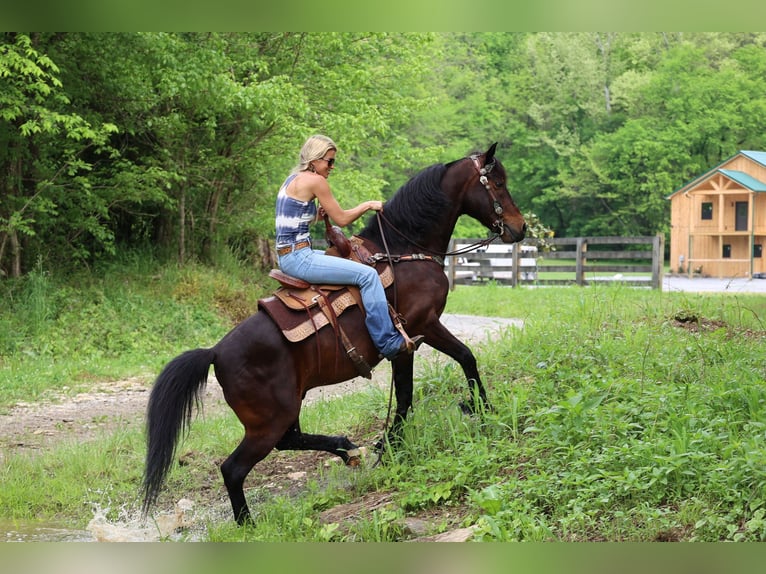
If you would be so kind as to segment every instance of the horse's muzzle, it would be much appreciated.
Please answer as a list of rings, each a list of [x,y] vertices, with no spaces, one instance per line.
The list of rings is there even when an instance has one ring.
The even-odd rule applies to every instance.
[[[504,223],[502,227],[502,231],[501,240],[505,243],[516,243],[521,241],[525,238],[527,229],[527,225],[524,221],[519,231],[515,231],[508,225]]]

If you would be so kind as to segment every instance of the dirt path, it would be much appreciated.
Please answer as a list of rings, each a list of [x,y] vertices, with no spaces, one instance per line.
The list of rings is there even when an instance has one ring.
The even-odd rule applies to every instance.
[[[0,463],[8,451],[38,451],[68,440],[80,442],[94,439],[120,426],[140,428],[144,423],[144,414],[152,382],[152,376],[143,376],[121,381],[97,384],[90,391],[72,396],[62,396],[40,403],[20,403],[8,412],[0,415]],[[522,321],[511,319],[489,318],[460,315],[444,315],[443,322],[457,337],[469,344],[481,343],[493,333],[510,325],[519,326]],[[307,397],[307,402],[333,397],[362,389],[371,384],[388,385],[390,378],[390,370],[386,364],[382,364],[374,370],[372,382],[359,378],[343,383],[312,390]],[[220,387],[215,380],[211,374],[206,390],[203,403],[205,412],[211,414],[218,410],[227,408]],[[429,347],[424,346],[420,352],[433,352]]]

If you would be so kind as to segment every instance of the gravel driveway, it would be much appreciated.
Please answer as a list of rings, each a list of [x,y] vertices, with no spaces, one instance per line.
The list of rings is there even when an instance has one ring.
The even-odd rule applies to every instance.
[[[696,277],[692,278],[666,275],[663,279],[663,291],[701,292],[742,293],[766,293],[766,279],[732,278],[726,278],[722,279],[718,278]]]

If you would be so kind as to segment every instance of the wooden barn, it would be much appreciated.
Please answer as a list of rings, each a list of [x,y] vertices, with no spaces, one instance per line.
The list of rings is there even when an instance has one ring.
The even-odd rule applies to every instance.
[[[721,278],[751,277],[766,273],[762,246],[766,243],[766,151],[741,151],[672,193],[668,198],[671,202],[670,269],[672,273],[697,274]]]

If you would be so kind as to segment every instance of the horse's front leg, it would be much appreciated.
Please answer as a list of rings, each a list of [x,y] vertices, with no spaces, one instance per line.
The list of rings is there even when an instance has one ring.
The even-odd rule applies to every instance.
[[[382,452],[388,443],[394,446],[401,441],[401,429],[409,411],[412,407],[413,399],[413,389],[414,355],[406,355],[397,359],[392,363],[392,367],[396,400],[396,407],[390,427],[384,431],[384,436],[375,446],[376,450]]]
[[[312,450],[329,452],[341,458],[347,466],[358,466],[361,461],[360,449],[345,436],[333,436],[303,433],[300,428],[300,423],[297,419],[276,445],[277,450]]]
[[[479,375],[476,358],[470,348],[458,339],[440,322],[435,322],[424,329],[425,337],[425,343],[450,357],[460,364],[468,383],[472,395],[470,400],[461,403],[461,409],[467,414],[474,414],[476,410],[491,409],[484,386]]]

